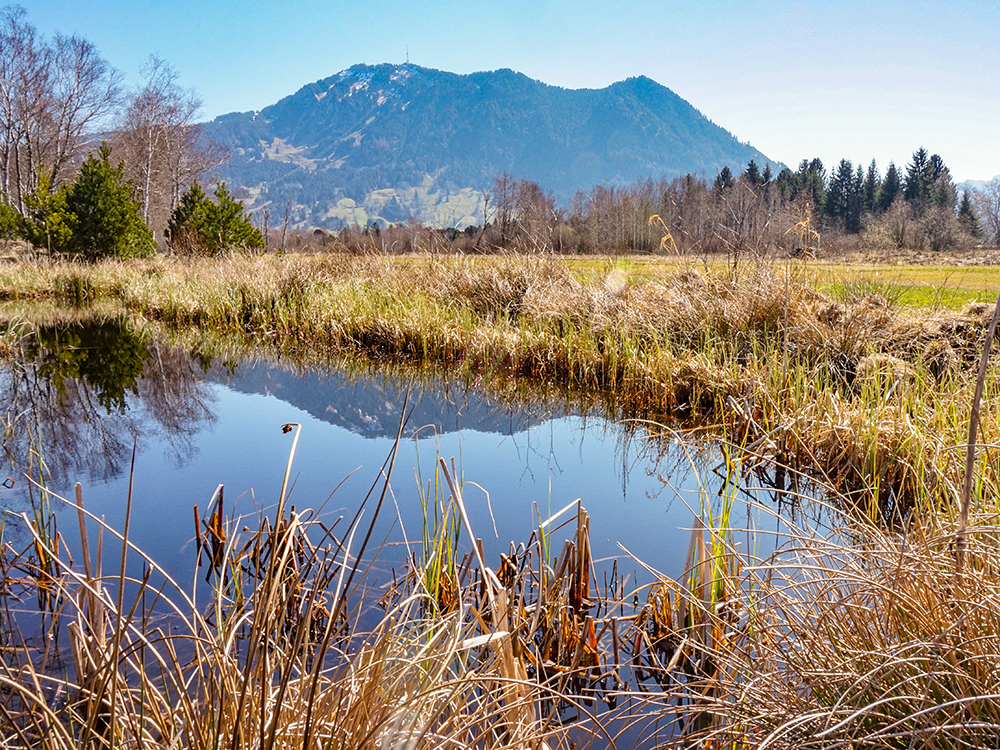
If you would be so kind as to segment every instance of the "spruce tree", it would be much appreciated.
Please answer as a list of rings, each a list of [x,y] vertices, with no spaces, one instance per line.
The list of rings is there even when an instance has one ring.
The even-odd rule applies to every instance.
[[[800,163],[798,171],[795,176],[795,190],[792,198],[794,199],[804,194],[811,203],[817,213],[822,212],[824,208],[826,191],[825,187],[826,175],[822,161],[817,157],[810,161],[805,159]]]
[[[35,247],[43,249],[51,253],[63,251],[70,240],[76,223],[76,216],[67,210],[66,203],[66,188],[53,192],[47,171],[43,168],[39,170],[40,174],[35,191],[31,194],[24,197],[25,215],[19,221],[22,236]],[[12,209],[8,209],[10,213],[18,216]]]
[[[744,176],[751,185],[755,187],[763,184],[764,180],[755,161],[751,159],[748,163],[746,170],[744,172]]]
[[[977,240],[982,239],[983,234],[978,217],[967,190],[962,192],[962,198],[958,210],[958,221],[964,231],[969,235]]]
[[[884,179],[881,186],[877,203],[877,209],[879,213],[885,212],[893,203],[902,191],[902,184],[900,174],[893,162],[890,162]]]
[[[928,180],[929,172],[928,153],[924,147],[920,147],[912,156],[912,160],[906,167],[906,174],[904,192],[904,197],[909,201],[918,201],[926,199],[930,180]]]
[[[264,237],[259,230],[252,226],[242,204],[236,201],[223,183],[219,183],[214,191],[215,201],[209,200],[198,183],[194,181],[189,189],[181,198],[170,219],[167,230],[168,243],[175,252],[198,253],[217,255],[227,250],[262,250],[265,245]]]
[[[76,180],[66,190],[65,209],[76,217],[72,235],[64,246],[66,251],[91,260],[106,257],[130,258],[153,255],[156,247],[152,234],[143,221],[130,184],[124,180],[122,163],[115,167],[110,164],[110,148],[103,143],[96,158],[92,152],[83,164]]]
[[[824,211],[827,216],[839,221],[846,227],[849,220],[850,206],[853,189],[854,171],[852,163],[848,160],[842,158],[827,188]]]
[[[867,171],[862,189],[862,199],[861,208],[863,214],[872,213],[876,212],[878,194],[881,187],[881,180],[877,168],[875,159],[873,159],[870,164]]]
[[[714,188],[717,194],[721,195],[725,191],[730,189],[735,185],[735,181],[732,172],[728,166],[724,166],[715,179],[714,184]]]
[[[863,202],[863,188],[865,176],[862,166],[858,163],[851,185],[851,189],[848,201],[848,211],[845,220],[845,229],[851,233],[857,233],[861,231],[862,204]]]

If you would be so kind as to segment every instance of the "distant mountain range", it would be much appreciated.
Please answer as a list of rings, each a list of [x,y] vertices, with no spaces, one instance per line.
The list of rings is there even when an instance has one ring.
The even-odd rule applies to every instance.
[[[300,375],[284,368],[263,364],[241,365],[234,373],[220,367],[212,369],[211,378],[238,392],[253,394],[268,394],[308,413],[315,418],[338,426],[367,438],[395,438],[404,406],[408,399],[406,438],[418,430],[423,437],[462,430],[509,435],[517,434],[552,418],[555,414],[543,406],[532,409],[507,406],[456,381],[443,380],[421,384],[388,377],[352,378],[345,373],[334,370],[321,374]]]
[[[545,84],[510,70],[460,75],[416,66],[383,64],[374,66],[358,65],[314,83],[260,111],[224,115],[205,125],[206,136],[231,148],[232,157],[220,176],[241,192],[251,210],[270,206],[271,226],[283,220],[287,205],[293,226],[338,228],[349,224],[398,223],[413,217],[440,226],[465,226],[483,221],[483,192],[501,172],[537,182],[564,203],[578,190],[587,190],[599,183],[620,186],[645,178],[670,178],[692,173],[712,179],[724,165],[740,172],[751,159],[776,171],[782,166],[710,121],[674,92],[646,77],[631,78],[602,89],[569,90]]]
[[[963,191],[984,191],[990,183],[996,180],[1000,180],[1000,174],[988,180],[967,180],[956,184],[955,186],[960,196]]]

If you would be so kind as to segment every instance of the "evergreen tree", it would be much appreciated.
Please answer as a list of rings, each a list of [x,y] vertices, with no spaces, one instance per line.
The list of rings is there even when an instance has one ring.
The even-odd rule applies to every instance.
[[[252,226],[242,204],[234,199],[224,183],[219,183],[214,192],[215,202],[208,198],[195,180],[188,191],[183,195],[168,224],[167,235],[169,244],[176,252],[218,254],[230,249],[253,250],[263,249],[265,245],[264,237],[259,230]]]
[[[755,161],[751,159],[748,164],[746,169],[744,172],[744,176],[751,185],[755,187],[762,185],[765,182]]]
[[[784,167],[779,172],[775,180],[777,186],[780,194],[785,200],[792,200],[796,192],[796,175],[788,167]]]
[[[861,206],[862,214],[867,214],[874,213],[877,208],[877,202],[879,191],[881,187],[881,180],[877,168],[875,159],[873,159],[868,168],[863,184]]]
[[[861,231],[862,204],[863,202],[863,189],[865,174],[862,167],[859,163],[853,177],[848,203],[848,211],[845,221],[845,229],[851,233],[857,233]]]
[[[942,168],[934,171],[936,176],[930,188],[930,201],[933,205],[953,211],[955,210],[958,204],[958,198],[957,191],[951,179],[950,170],[942,166]]]
[[[968,190],[962,192],[962,198],[958,210],[958,221],[962,228],[967,234],[976,239],[981,239],[983,234],[976,211],[969,196]]]
[[[814,210],[818,213],[823,211],[825,200],[825,189],[826,175],[822,161],[817,157],[812,160],[804,160],[800,163],[795,182],[795,190],[792,198],[794,199],[803,195],[812,203]]]
[[[138,203],[134,198],[131,186],[123,180],[123,164],[114,167],[109,163],[110,148],[104,143],[95,157],[92,152],[82,166],[76,181],[67,188],[65,198],[65,209],[76,217],[71,237],[65,244],[66,251],[88,259],[107,257],[129,258],[153,255],[156,247],[152,234],[142,220]]]
[[[7,240],[15,239],[23,237],[25,233],[24,222],[22,216],[8,202],[0,201],[0,239]]]
[[[912,202],[924,201],[928,196],[930,184],[934,181],[930,178],[932,168],[927,151],[924,147],[920,147],[913,155],[911,163],[906,166],[906,174],[904,192],[905,199]]]
[[[853,190],[854,176],[853,164],[848,160],[842,159],[830,181],[826,194],[825,203],[823,209],[826,215],[840,222],[846,228],[849,220],[850,208]]]
[[[877,211],[882,214],[891,207],[897,197],[902,191],[902,182],[899,172],[892,161],[889,163],[885,177],[882,182],[877,201]]]
[[[40,172],[38,183],[34,192],[24,197],[25,215],[19,224],[22,236],[36,248],[42,248],[50,252],[60,252],[64,250],[72,237],[76,222],[76,216],[67,209],[67,190],[52,191],[51,184],[47,171],[43,168]],[[16,212],[9,209],[16,217]]]
[[[765,165],[761,175],[764,184],[770,184],[772,177],[772,173],[770,165]]]
[[[714,184],[714,189],[718,197],[730,189],[735,186],[735,181],[732,172],[728,166],[724,166],[715,179]]]

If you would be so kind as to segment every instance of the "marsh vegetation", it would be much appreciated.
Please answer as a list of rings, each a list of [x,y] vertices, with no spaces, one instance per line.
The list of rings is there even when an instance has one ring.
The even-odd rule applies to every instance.
[[[993,306],[959,295],[956,306],[901,304],[891,285],[869,278],[818,282],[804,263],[679,264],[573,263],[547,257],[442,258],[438,257],[228,256],[200,259],[11,266],[0,272],[0,293],[10,322],[47,303],[55,316],[96,315],[169,330],[178,341],[211,340],[309,358],[340,352],[415,368],[433,367],[513,393],[532,383],[556,383],[566,397],[598,404],[616,419],[666,421],[708,436],[719,450],[721,482],[705,479],[682,570],[661,570],[648,558],[645,585],[597,577],[585,503],[544,512],[498,561],[485,557],[464,498],[470,487],[452,463],[440,460],[421,485],[424,525],[405,566],[388,587],[369,576],[376,516],[386,512],[397,446],[352,513],[335,523],[289,504],[287,473],[276,505],[251,520],[234,515],[217,492],[195,517],[201,572],[190,586],[115,536],[130,533],[101,524],[78,495],[80,552],[70,560],[64,527],[54,534],[44,508],[23,520],[32,537],[23,551],[8,542],[3,560],[6,587],[2,687],[5,725],[15,745],[56,747],[362,747],[415,746],[499,747],[697,743],[721,747],[992,746],[997,740],[997,556],[994,542],[997,488],[996,364],[987,366],[967,526],[961,512],[969,418]],[[763,481],[787,500],[828,506],[834,528],[784,520],[782,527],[740,527],[747,503],[766,518],[781,510],[744,492]],[[38,599],[34,626],[64,633],[63,650],[23,628],[16,600]],[[14,325],[3,338],[9,355],[24,351],[24,330]],[[290,468],[299,431],[290,425]],[[114,407],[117,390],[106,389],[101,397]],[[59,502],[37,484],[37,498]],[[67,365],[87,369],[83,354]]]

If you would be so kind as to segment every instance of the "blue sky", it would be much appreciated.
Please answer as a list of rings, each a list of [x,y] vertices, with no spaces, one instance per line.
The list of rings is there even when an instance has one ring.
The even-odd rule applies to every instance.
[[[599,88],[629,76],[646,75],[673,90],[717,123],[770,156],[794,167],[803,158],[820,157],[828,167],[845,158],[866,164],[875,157],[883,173],[891,158],[901,167],[919,145],[942,155],[956,180],[987,179],[1000,173],[1000,3],[995,0],[852,2],[658,2],[524,1],[350,2],[227,0],[31,0],[22,3],[42,33],[80,33],[95,43],[107,59],[135,83],[141,63],[154,52],[178,69],[182,84],[199,92],[207,119],[227,112],[260,109],[307,84],[358,63],[410,62],[455,72],[511,68],[550,84],[574,88]]]

